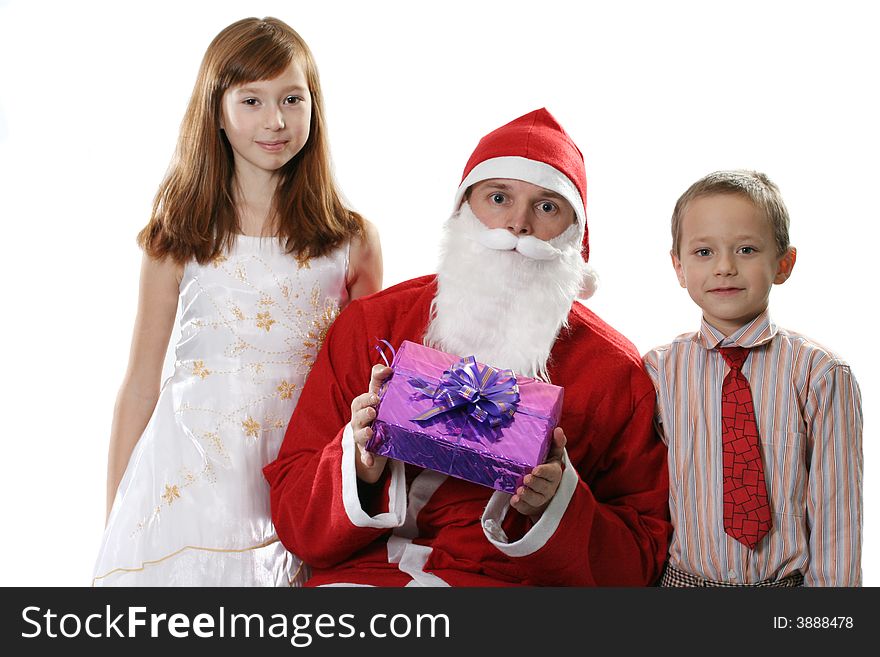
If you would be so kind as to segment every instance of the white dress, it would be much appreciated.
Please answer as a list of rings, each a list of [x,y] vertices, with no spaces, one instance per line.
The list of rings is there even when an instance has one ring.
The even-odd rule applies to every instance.
[[[261,469],[275,458],[303,384],[329,326],[347,300],[345,281],[348,262],[348,244],[325,256],[298,263],[275,239],[240,236],[231,251],[202,266],[194,261],[186,264],[180,286],[179,313],[181,332],[173,375],[164,382],[155,410],[132,455],[116,495],[94,571],[94,586],[284,586],[301,584],[305,577],[303,563],[280,544],[270,518],[269,489]]]

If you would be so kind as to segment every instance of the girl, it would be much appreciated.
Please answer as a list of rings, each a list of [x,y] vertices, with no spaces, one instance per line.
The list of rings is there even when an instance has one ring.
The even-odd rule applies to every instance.
[[[307,45],[295,31],[275,18],[248,18],[226,27],[208,47],[183,121],[175,158],[156,196],[150,221],[137,238],[144,251],[138,309],[128,368],[115,408],[108,460],[108,519],[93,578],[95,586],[170,585],[276,586],[301,584],[306,577],[300,560],[280,545],[270,518],[268,487],[260,470],[275,457],[302,386],[330,323],[349,300],[381,289],[382,265],[378,235],[372,225],[343,205],[331,176],[317,69]],[[179,299],[181,332],[174,373],[159,390],[161,369]]]

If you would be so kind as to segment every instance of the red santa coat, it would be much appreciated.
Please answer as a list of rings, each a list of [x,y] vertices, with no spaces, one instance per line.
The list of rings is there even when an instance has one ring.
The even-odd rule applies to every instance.
[[[651,584],[658,578],[666,553],[669,534],[666,450],[653,429],[655,391],[632,344],[583,306],[575,302],[569,316],[569,326],[556,341],[548,367],[552,382],[565,388],[561,425],[567,438],[563,477],[557,493],[536,524],[509,506],[510,495],[389,459],[384,476],[373,486],[358,481],[355,472],[355,447],[349,423],[352,399],[368,390],[371,368],[379,359],[373,347],[381,337],[396,346],[406,339],[420,343],[426,330],[430,305],[436,291],[436,277],[428,276],[408,281],[353,303],[334,322],[302,392],[277,459],[263,469],[271,488],[271,514],[281,542],[313,568],[311,586],[338,583],[387,586],[430,585],[476,586],[509,585],[637,586]]]

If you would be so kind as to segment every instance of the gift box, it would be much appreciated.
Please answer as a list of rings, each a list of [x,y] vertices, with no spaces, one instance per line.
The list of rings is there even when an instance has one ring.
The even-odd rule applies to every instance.
[[[443,473],[505,492],[514,493],[535,466],[545,461],[562,409],[563,389],[528,377],[515,376],[511,370],[498,370],[477,362],[473,357],[462,358],[405,340],[395,354],[391,365],[393,373],[380,390],[377,416],[373,424],[373,435],[366,445],[368,451]]]

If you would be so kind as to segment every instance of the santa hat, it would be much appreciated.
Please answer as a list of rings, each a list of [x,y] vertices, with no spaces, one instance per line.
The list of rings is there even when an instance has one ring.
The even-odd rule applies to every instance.
[[[586,216],[586,178],[583,156],[569,135],[544,107],[518,118],[484,136],[466,164],[460,185],[455,195],[454,210],[458,209],[468,188],[481,181],[496,178],[504,178],[525,181],[555,192],[565,198],[573,208],[582,233],[582,254],[585,261],[589,260],[589,246]],[[585,281],[580,298],[588,298],[596,289],[596,274],[591,270]]]

